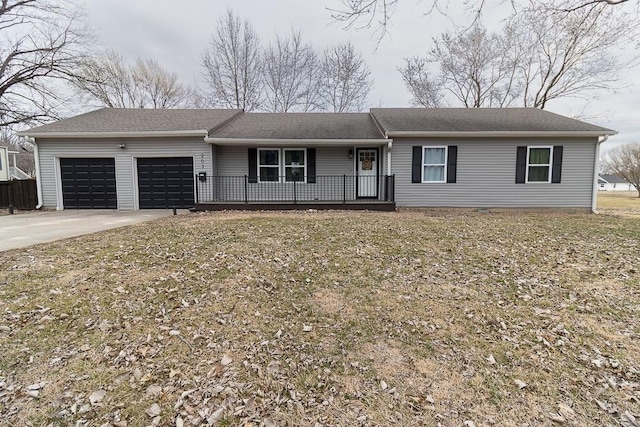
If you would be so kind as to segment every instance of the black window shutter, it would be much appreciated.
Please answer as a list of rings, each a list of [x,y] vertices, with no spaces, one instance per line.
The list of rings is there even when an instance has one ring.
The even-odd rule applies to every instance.
[[[307,148],[307,183],[316,184],[316,148]]]
[[[420,183],[422,180],[422,146],[413,146],[412,165],[412,183]]]
[[[516,174],[515,183],[525,183],[526,178],[527,158],[527,146],[518,146],[517,149],[516,170]]]
[[[457,167],[457,158],[458,146],[448,146],[447,171],[447,183],[456,183]]]
[[[552,178],[551,183],[560,183],[561,181],[562,160],[563,156],[563,146],[553,146],[553,157],[552,174]]]
[[[248,179],[249,183],[257,183],[258,179],[257,180],[258,175],[257,158],[257,148],[248,148],[248,165],[249,177]]]

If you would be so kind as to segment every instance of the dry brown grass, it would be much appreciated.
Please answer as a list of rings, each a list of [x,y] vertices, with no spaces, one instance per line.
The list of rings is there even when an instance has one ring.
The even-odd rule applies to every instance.
[[[598,194],[598,209],[604,213],[619,214],[630,216],[640,216],[640,199],[637,191],[629,192],[606,192],[600,191]]]
[[[521,212],[479,213],[469,211],[412,210],[395,213],[216,213],[181,216],[0,254],[0,349],[0,423],[11,425],[104,425],[175,425],[178,417],[187,424],[212,422],[221,425],[347,425],[459,426],[470,420],[478,426],[552,425],[551,418],[563,417],[565,425],[616,425],[640,411],[640,220],[603,215]],[[89,403],[89,395],[100,388],[107,392],[102,402]],[[37,397],[27,396],[27,385],[45,382]],[[162,409],[159,418],[144,414],[154,402]]]

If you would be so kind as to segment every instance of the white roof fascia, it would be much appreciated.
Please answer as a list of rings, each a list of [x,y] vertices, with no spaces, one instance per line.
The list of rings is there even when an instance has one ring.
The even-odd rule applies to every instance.
[[[614,135],[619,132],[613,131],[431,131],[388,131],[387,136],[394,138],[427,137],[454,138],[505,138],[509,137],[513,138],[532,137],[598,137],[606,135]]]
[[[334,146],[338,145],[351,146],[384,145],[391,141],[390,139],[301,139],[274,139],[248,138],[205,138],[205,142],[217,145],[246,145],[269,146]]]
[[[180,130],[178,131],[134,131],[112,132],[34,132],[24,131],[16,133],[20,136],[28,136],[34,138],[54,138],[77,139],[81,138],[85,139],[102,138],[132,138],[165,137],[187,136],[188,137],[205,137],[209,134],[207,130]]]

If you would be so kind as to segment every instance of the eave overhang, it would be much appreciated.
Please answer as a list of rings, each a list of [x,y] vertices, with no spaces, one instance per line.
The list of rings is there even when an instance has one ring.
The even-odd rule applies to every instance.
[[[34,132],[24,131],[16,133],[20,136],[26,136],[34,138],[63,139],[103,139],[126,138],[149,138],[172,137],[205,137],[209,134],[207,130],[180,130],[178,131],[142,131],[120,132]]]
[[[561,138],[582,137],[597,137],[614,135],[619,132],[607,130],[602,131],[389,131],[385,134],[390,138],[524,138],[557,137]]]
[[[205,142],[215,145],[239,145],[262,146],[370,146],[375,145],[375,146],[387,144],[393,140],[389,139],[302,139],[273,139],[251,138],[212,138],[206,137]]]

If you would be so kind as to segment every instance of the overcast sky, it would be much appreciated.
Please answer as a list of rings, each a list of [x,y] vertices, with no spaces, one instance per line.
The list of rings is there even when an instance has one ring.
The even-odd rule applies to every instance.
[[[406,57],[425,53],[430,47],[432,38],[444,31],[454,29],[452,21],[459,25],[465,25],[470,19],[468,11],[452,7],[447,17],[437,14],[424,15],[427,1],[402,1],[393,18],[389,32],[378,45],[376,36],[369,30],[346,29],[332,21],[326,8],[339,5],[339,0],[181,0],[85,0],[89,19],[99,42],[106,47],[114,49],[130,59],[141,58],[155,59],[166,69],[177,73],[185,84],[202,85],[201,53],[206,47],[216,22],[230,8],[252,23],[264,44],[268,44],[276,33],[284,34],[293,29],[301,29],[305,39],[319,51],[336,44],[350,42],[362,53],[370,68],[376,84],[370,95],[370,106],[401,107],[409,106],[410,97],[403,84],[397,69]],[[566,100],[549,102],[547,110],[571,116],[579,116],[588,121],[620,131],[603,148],[609,148],[625,142],[640,142],[640,69],[636,68],[625,73],[623,82],[625,87],[616,92],[600,93],[598,98],[586,102],[582,100]],[[490,5],[482,21],[488,29],[499,26],[500,19],[508,14],[508,6]]]

